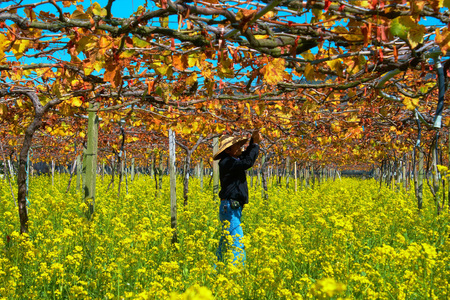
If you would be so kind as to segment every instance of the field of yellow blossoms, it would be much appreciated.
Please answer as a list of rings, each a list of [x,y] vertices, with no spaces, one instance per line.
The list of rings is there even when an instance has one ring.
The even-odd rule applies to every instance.
[[[60,175],[52,186],[50,177],[34,177],[30,179],[29,235],[20,236],[18,214],[7,182],[0,182],[0,299],[450,299],[450,222],[447,205],[443,214],[437,217],[431,196],[426,193],[423,212],[419,213],[412,193],[387,188],[372,180],[346,179],[325,182],[294,193],[292,180],[289,188],[269,184],[269,200],[265,202],[261,197],[261,187],[255,184],[250,190],[250,204],[245,207],[243,218],[247,256],[245,269],[217,263],[215,253],[221,233],[217,205],[213,200],[211,189],[206,184],[202,191],[197,178],[192,178],[188,206],[178,205],[178,244],[172,247],[171,239],[168,178],[164,178],[163,189],[156,192],[154,179],[141,175],[128,185],[129,194],[123,187],[121,196],[117,197],[117,182],[114,189],[107,190],[109,178],[98,178],[96,209],[93,221],[88,222],[85,217],[86,208],[79,193],[73,188],[65,194],[68,177]],[[177,191],[182,204],[181,177]]]

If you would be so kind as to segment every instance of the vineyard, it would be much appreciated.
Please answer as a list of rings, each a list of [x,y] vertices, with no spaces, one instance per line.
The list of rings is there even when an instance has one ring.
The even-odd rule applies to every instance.
[[[98,0],[13,0],[0,2],[0,173],[1,177],[0,298],[154,298],[184,297],[266,299],[294,298],[419,299],[448,299],[448,236],[450,144],[449,94],[450,0],[297,1],[293,0],[224,1],[220,0]],[[217,261],[214,253],[221,233],[218,216],[219,164],[213,158],[224,135],[247,138],[260,131],[256,163],[246,174],[250,190],[249,205],[245,207],[243,221],[248,259],[243,269]]]

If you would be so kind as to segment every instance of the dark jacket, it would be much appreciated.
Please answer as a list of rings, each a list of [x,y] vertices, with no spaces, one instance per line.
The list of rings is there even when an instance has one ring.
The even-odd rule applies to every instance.
[[[242,206],[248,203],[248,189],[245,171],[253,166],[259,153],[259,144],[254,144],[251,139],[250,144],[244,152],[237,158],[225,154],[219,163],[219,169],[221,189],[219,193],[220,199],[229,199],[238,200]]]

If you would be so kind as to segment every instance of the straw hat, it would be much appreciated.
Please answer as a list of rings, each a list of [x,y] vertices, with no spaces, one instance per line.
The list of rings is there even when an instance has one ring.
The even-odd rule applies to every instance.
[[[223,151],[232,146],[235,144],[239,143],[243,146],[248,140],[249,139],[244,137],[238,136],[223,136],[220,141],[219,148],[217,152],[213,154],[213,158],[214,160],[221,159],[222,157]]]

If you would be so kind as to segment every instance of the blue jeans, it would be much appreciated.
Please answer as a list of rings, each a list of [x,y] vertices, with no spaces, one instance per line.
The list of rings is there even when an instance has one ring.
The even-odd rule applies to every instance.
[[[237,262],[244,264],[246,259],[245,247],[242,240],[244,236],[241,224],[242,210],[242,206],[234,209],[230,207],[230,200],[221,200],[219,212],[219,217],[222,224],[222,234],[220,239],[218,248],[216,254],[219,261],[224,262],[224,258],[223,256],[230,247],[230,246],[227,240],[227,235],[231,236],[232,242],[231,246],[233,254],[233,265]],[[229,221],[229,227],[226,228],[225,221]]]

